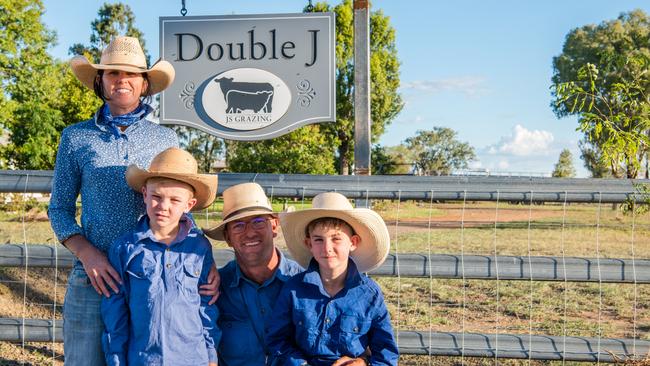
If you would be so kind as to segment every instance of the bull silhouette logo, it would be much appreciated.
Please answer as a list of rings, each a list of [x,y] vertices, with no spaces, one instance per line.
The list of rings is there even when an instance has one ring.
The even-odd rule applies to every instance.
[[[243,82],[235,82],[233,78],[225,77],[213,79],[220,87],[224,97],[226,105],[225,113],[229,114],[238,113],[242,113],[245,111],[251,111],[255,113],[271,113],[274,91],[273,86],[269,83]]]

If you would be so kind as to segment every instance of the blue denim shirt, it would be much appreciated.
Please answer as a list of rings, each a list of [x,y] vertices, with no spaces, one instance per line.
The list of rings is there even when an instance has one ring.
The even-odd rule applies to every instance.
[[[288,280],[277,300],[273,311],[274,315],[268,326],[267,343],[270,354],[269,365],[297,365],[328,366],[343,356],[358,358],[369,347],[371,352],[370,365],[397,365],[398,357],[398,349],[395,341],[388,311],[380,288],[372,279],[359,273],[354,262],[350,259],[344,288],[332,298],[324,289],[319,272],[318,263],[312,259],[307,271]]]
[[[118,239],[109,252],[109,260],[123,280],[119,293],[102,299],[101,312],[106,329],[103,338],[103,347],[108,365],[148,365],[180,365],[195,366],[217,361],[216,347],[222,334],[215,324],[219,314],[216,305],[208,305],[211,296],[203,296],[198,293],[200,285],[207,283],[207,277],[213,262],[211,244],[199,230],[193,226],[192,220],[186,215],[181,218],[178,235],[169,246],[156,240],[149,226],[148,216],[143,216],[134,232]]]
[[[219,366],[252,366],[265,365],[266,359],[264,336],[265,332],[264,325],[273,315],[272,310],[278,295],[284,283],[292,276],[302,271],[302,267],[294,261],[287,258],[278,250],[280,257],[280,263],[273,276],[260,285],[246,278],[242,273],[235,259],[219,270],[221,279],[220,290],[220,295],[217,301],[220,313],[218,324],[222,332],[222,337],[219,346]]]
[[[51,197],[48,213],[52,228],[61,243],[75,234],[81,234],[100,250],[107,253],[112,243],[121,235],[132,231],[141,215],[145,212],[141,193],[133,191],[125,182],[125,173],[128,165],[133,164],[146,169],[155,155],[168,148],[178,146],[178,139],[174,131],[145,119],[136,122],[117,136],[108,125],[92,119],[69,126],[63,130],[57,153]],[[81,226],[76,222],[76,199],[81,194]]]

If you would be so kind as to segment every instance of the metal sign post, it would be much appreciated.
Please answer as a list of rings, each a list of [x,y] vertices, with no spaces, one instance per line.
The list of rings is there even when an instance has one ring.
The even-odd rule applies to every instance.
[[[369,57],[370,53],[369,46],[369,6],[367,0],[354,0],[353,6],[354,10],[354,106],[355,124],[354,171],[354,175],[371,175],[370,154],[370,80]],[[356,207],[370,207],[370,203],[368,200],[356,199],[355,202]]]
[[[369,5],[367,0],[354,0],[354,104],[355,126],[354,171],[355,175],[370,175],[370,82],[369,57],[370,53],[369,46]]]

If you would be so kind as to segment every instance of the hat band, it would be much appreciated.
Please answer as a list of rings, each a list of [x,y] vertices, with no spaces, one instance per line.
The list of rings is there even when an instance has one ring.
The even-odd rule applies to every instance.
[[[230,213],[223,219],[224,221],[228,219],[233,216],[237,215],[244,212],[258,210],[264,210],[270,213],[274,212],[267,207],[261,206],[251,206],[249,207],[243,208],[232,212]]]
[[[100,64],[100,65],[105,66],[123,66],[132,67],[140,69],[144,71],[146,71],[148,70],[146,66],[140,66],[132,64],[122,63],[108,63],[104,64]]]

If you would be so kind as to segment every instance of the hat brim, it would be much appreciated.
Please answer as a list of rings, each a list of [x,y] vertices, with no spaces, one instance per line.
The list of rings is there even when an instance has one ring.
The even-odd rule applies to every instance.
[[[97,75],[97,70],[118,70],[127,72],[142,73],[147,73],[148,79],[151,86],[149,95],[153,95],[158,93],[170,86],[174,79],[175,75],[175,71],[172,65],[168,62],[164,60],[160,60],[153,65],[150,69],[140,68],[132,65],[114,64],[115,65],[94,64],[90,63],[84,56],[76,56],[70,60],[70,65],[73,73],[81,83],[90,89],[94,91],[94,81]]]
[[[254,209],[250,210],[246,210],[231,216],[221,222],[216,226],[212,228],[208,229],[202,229],[205,235],[213,239],[218,240],[225,241],[224,232],[227,223],[248,217],[252,216],[265,215],[269,215],[275,217],[279,216],[275,212],[264,209]]]
[[[134,190],[140,192],[148,179],[156,177],[161,177],[173,179],[191,185],[194,189],[194,197],[197,201],[196,205],[193,207],[192,211],[201,210],[211,205],[214,201],[216,197],[218,179],[218,175],[204,174],[194,174],[150,171],[141,169],[134,165],[130,165],[126,172],[126,180],[128,185]]]
[[[360,208],[352,210],[314,209],[281,213],[279,214],[280,222],[287,247],[292,256],[302,267],[306,269],[313,255],[304,243],[306,226],[312,221],[320,218],[329,217],[340,219],[349,224],[361,239],[356,249],[349,254],[354,260],[360,272],[367,272],[379,267],[385,260],[390,250],[390,237],[384,221],[377,213],[369,209]]]

